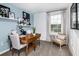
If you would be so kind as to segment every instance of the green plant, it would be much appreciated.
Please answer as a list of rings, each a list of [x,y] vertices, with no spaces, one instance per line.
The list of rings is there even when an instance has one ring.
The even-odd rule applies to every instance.
[[[32,27],[33,33],[35,33],[36,29],[35,27]]]
[[[2,12],[0,10],[0,15],[2,15]]]

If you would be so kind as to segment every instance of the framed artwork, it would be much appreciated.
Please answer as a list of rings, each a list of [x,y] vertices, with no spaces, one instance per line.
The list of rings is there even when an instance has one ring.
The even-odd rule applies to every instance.
[[[77,28],[79,31],[79,3],[77,3]]]
[[[23,11],[23,19],[26,20],[27,19],[27,15],[26,12]]]
[[[8,17],[9,19],[9,16],[10,8],[2,5],[0,5],[0,16],[3,17]]]
[[[23,11],[23,14],[24,24],[26,20],[27,25],[31,25],[30,22],[30,14]]]
[[[15,19],[15,13],[13,12],[9,12],[9,18],[11,19]]]
[[[30,14],[27,13],[23,11],[23,18],[24,20],[29,19],[30,19]]]
[[[71,22],[70,20],[71,24],[70,22],[71,29],[77,29],[77,4],[75,3],[73,3],[70,9],[70,13],[71,11],[70,16],[71,20],[70,18]]]
[[[70,21],[71,19],[70,23],[71,29],[78,29],[79,31],[79,3],[73,3],[70,10]]]

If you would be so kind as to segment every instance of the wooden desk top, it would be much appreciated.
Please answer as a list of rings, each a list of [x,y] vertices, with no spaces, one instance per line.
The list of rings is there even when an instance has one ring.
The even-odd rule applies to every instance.
[[[38,34],[38,33],[34,35],[32,34],[22,35],[20,36],[20,40],[22,44],[27,44],[32,42],[38,39],[39,37],[40,39],[41,34]]]

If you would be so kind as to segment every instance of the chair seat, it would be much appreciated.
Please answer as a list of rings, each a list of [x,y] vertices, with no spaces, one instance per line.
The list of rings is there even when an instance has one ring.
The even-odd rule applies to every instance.
[[[19,50],[27,46],[27,44],[19,44],[21,45],[17,48],[12,47],[15,49],[18,49]]]
[[[20,50],[28,45],[26,44],[21,44],[20,41],[19,34],[15,31],[13,31],[10,36],[12,44],[12,48],[16,49],[18,53],[19,56],[20,54]],[[13,56],[13,52],[12,50],[12,54]]]
[[[21,44],[19,48],[17,49],[19,49],[23,48],[27,46],[27,44]]]
[[[65,44],[65,40],[57,39],[55,39],[52,41],[60,45],[64,45]]]

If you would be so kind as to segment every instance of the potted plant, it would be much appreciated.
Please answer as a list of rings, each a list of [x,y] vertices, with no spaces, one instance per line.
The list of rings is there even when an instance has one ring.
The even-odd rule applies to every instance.
[[[35,35],[36,28],[34,27],[32,27],[33,33]]]

